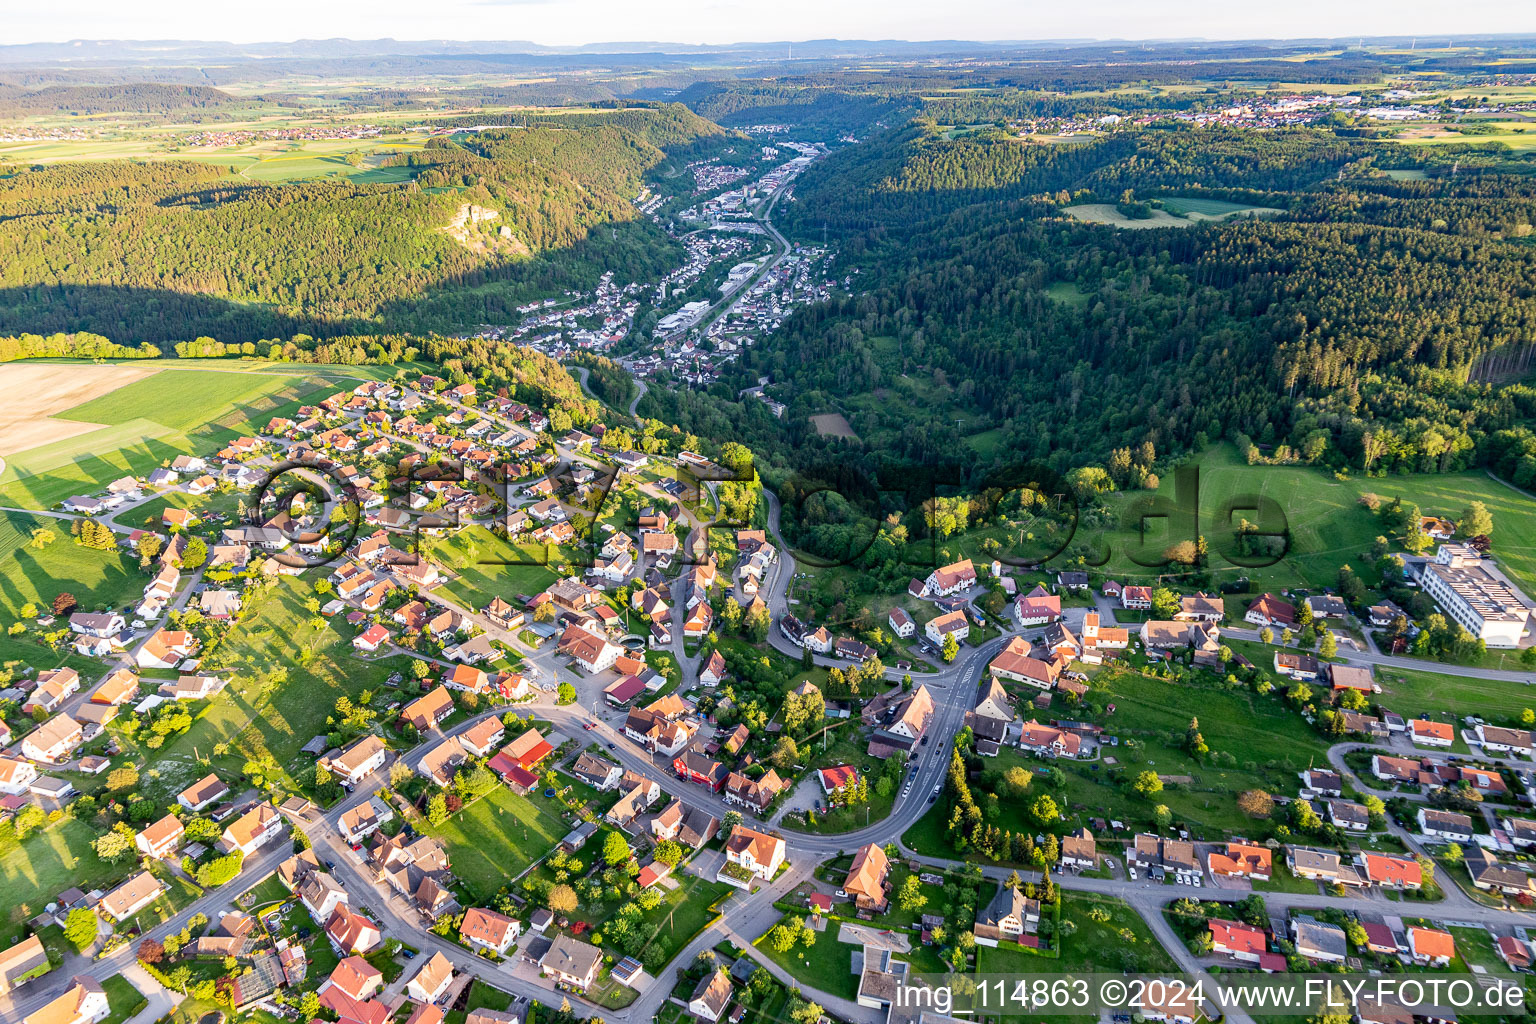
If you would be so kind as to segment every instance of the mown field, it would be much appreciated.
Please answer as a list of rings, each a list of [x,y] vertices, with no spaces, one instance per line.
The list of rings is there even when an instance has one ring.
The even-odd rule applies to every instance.
[[[337,389],[334,383],[288,374],[208,370],[165,370],[56,414],[59,419],[105,424],[102,428],[10,456],[0,479],[0,503],[29,508],[48,508],[75,494],[93,493],[124,474],[142,475],[181,454],[210,455],[235,437],[259,430],[272,415],[284,415]]]
[[[519,796],[498,784],[489,793],[452,816],[442,826],[425,828],[425,833],[442,841],[451,857],[455,874],[481,899],[488,899],[548,852],[569,829],[557,811],[558,803],[541,795]]]
[[[1488,680],[1422,671],[1388,668],[1378,669],[1376,677],[1383,690],[1381,702],[1407,715],[1450,713],[1458,716],[1472,714],[1487,718],[1491,722],[1518,727],[1519,716],[1524,708],[1536,708],[1536,687],[1514,682]]]
[[[514,603],[519,595],[533,595],[543,590],[559,578],[554,568],[559,565],[559,548],[552,554],[537,542],[515,543],[499,537],[485,527],[472,525],[443,538],[423,536],[421,550],[439,564],[456,574],[457,578],[443,585],[442,591],[473,609],[481,609],[496,595]]]

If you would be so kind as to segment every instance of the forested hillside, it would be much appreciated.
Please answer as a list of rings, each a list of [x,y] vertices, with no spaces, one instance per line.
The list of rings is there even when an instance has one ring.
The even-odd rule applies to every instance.
[[[0,332],[90,330],[123,342],[159,342],[208,335],[236,343],[292,333],[330,334],[383,329],[447,330],[510,319],[514,305],[551,289],[591,284],[604,269],[644,278],[676,263],[671,242],[637,215],[630,201],[644,172],[663,158],[663,147],[720,130],[675,104],[665,108],[535,119],[539,124],[441,139],[404,158],[416,180],[401,185],[318,182],[262,184],[240,179],[213,165],[188,162],[108,162],[27,168],[0,179]],[[470,207],[497,213],[453,235],[446,229]],[[623,225],[622,232],[592,231],[599,226]]]
[[[1254,459],[1316,462],[1361,470],[1457,470],[1481,462],[1509,467],[1536,452],[1525,424],[1536,411],[1536,393],[1511,383],[1528,368],[1536,341],[1535,177],[1430,164],[1426,180],[1392,181],[1373,166],[1384,146],[1316,131],[1248,132],[1155,128],[1071,146],[1041,145],[998,135],[947,139],[930,125],[917,124],[836,154],[809,170],[784,220],[802,239],[818,239],[825,223],[873,286],[869,292],[802,311],[770,344],[751,349],[732,388],[767,374],[790,409],[782,422],[748,413],[730,424],[795,466],[834,457],[867,465],[951,465],[973,478],[1008,460],[1039,459],[1063,472],[1146,442],[1171,455],[1229,437]],[[1191,196],[1275,209],[1272,219],[1183,223],[1159,231],[1084,224],[1063,212],[1078,202],[1124,204],[1128,188],[1135,207]],[[861,444],[818,436],[808,416],[834,409],[846,413]],[[679,398],[669,410],[689,429],[706,433],[713,414],[706,402]]]

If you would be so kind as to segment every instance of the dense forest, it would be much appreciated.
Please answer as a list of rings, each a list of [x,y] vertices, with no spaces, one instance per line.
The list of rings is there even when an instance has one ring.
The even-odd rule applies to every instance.
[[[1385,144],[1310,129],[1263,133],[1161,126],[1067,147],[1020,142],[998,133],[951,138],[922,120],[833,155],[809,169],[783,219],[793,236],[816,241],[825,225],[873,288],[801,311],[767,344],[748,350],[738,375],[706,395],[648,395],[644,405],[703,435],[725,428],[757,447],[781,471],[851,463],[879,481],[927,466],[973,482],[1012,460],[1037,460],[1061,474],[1145,442],[1172,456],[1226,437],[1256,460],[1311,461],[1360,472],[1447,471],[1481,463],[1536,476],[1533,391],[1518,383],[1536,351],[1535,177],[1506,157],[1462,170],[1456,157],[1418,157],[1425,179],[1394,181],[1375,165],[1396,160]],[[1063,213],[1077,202],[1120,202],[1126,189],[1149,201],[1183,195],[1277,209],[1273,218],[1136,231],[1083,223]],[[782,421],[734,398],[735,390],[763,375],[790,408]],[[831,409],[846,413],[861,443],[818,436],[808,416]]]
[[[411,167],[415,180],[401,185],[326,181],[262,184],[231,177],[225,169],[192,161],[76,163],[24,169],[0,178],[0,332],[90,330],[123,342],[160,342],[208,335],[237,343],[290,333],[329,334],[398,329],[447,330],[511,319],[514,305],[553,289],[590,286],[605,269],[639,279],[659,274],[677,262],[672,243],[638,216],[630,200],[646,170],[664,158],[664,146],[720,131],[678,105],[535,120],[536,125],[434,140],[423,150],[397,159]],[[455,237],[446,229],[471,206],[498,214]]]
[[[118,113],[163,114],[183,111],[216,109],[250,103],[213,87],[139,82],[112,86],[90,85],[53,85],[34,90],[0,83],[0,117],[19,117],[59,114],[86,115]]]

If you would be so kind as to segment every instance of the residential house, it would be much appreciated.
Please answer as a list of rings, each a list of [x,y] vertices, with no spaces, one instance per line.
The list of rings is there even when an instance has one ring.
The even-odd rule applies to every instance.
[[[1422,869],[1418,861],[1366,852],[1363,856],[1363,865],[1367,879],[1373,884],[1388,888],[1403,890],[1419,890],[1422,885]]]
[[[1470,815],[1422,807],[1417,812],[1416,818],[1420,831],[1423,835],[1463,843],[1470,843],[1475,835]]]
[[[1449,932],[1410,925],[1407,930],[1409,952],[1415,963],[1433,966],[1445,966],[1456,956],[1454,938]]]
[[[484,908],[470,908],[465,913],[459,928],[460,937],[471,946],[488,949],[499,955],[505,955],[508,947],[516,941],[521,931],[520,921]]]
[[[450,694],[445,686],[438,686],[403,706],[400,711],[401,719],[422,733],[429,732],[454,713],[455,706]]]
[[[1004,885],[977,915],[973,930],[977,944],[996,947],[1002,941],[1016,942],[1027,932],[1033,932],[1040,920],[1040,903],[1036,900],[1028,899],[1020,889]]]
[[[147,871],[140,871],[102,897],[100,904],[100,911],[118,922],[127,920],[155,902],[165,891],[164,885]]]
[[[942,644],[947,637],[953,636],[957,643],[966,639],[969,633],[970,622],[964,611],[955,611],[936,616],[925,625],[925,634],[929,640],[936,644]]]
[[[1213,951],[1218,954],[1229,956],[1241,961],[1256,964],[1267,950],[1267,935],[1265,931],[1247,924],[1213,917],[1207,922],[1213,941]]]
[[[70,759],[71,754],[84,742],[83,728],[79,722],[67,715],[57,714],[32,730],[21,740],[21,753],[32,760],[53,763],[62,763]]]
[[[1245,621],[1258,627],[1293,628],[1297,623],[1296,611],[1293,605],[1269,593],[1265,593],[1251,603],[1244,616]]]
[[[347,787],[354,786],[369,774],[383,766],[387,757],[387,748],[382,739],[374,735],[366,735],[340,751],[329,752],[317,762],[333,774],[337,781]]]
[[[782,838],[738,824],[726,842],[726,858],[729,863],[737,866],[764,880],[771,879],[785,860],[786,844]]]
[[[843,886],[844,891],[854,898],[858,910],[878,914],[883,914],[889,905],[888,892],[889,861],[882,846],[871,843],[862,847],[857,851]]]
[[[455,737],[450,736],[440,742],[426,752],[418,762],[416,769],[417,773],[432,782],[440,788],[444,788],[452,782],[459,766],[469,760],[469,754]]]
[[[354,911],[345,903],[336,907],[325,927],[327,938],[341,955],[358,954],[364,955],[383,946],[382,930],[372,920]]]
[[[111,1010],[105,990],[95,978],[84,974],[73,977],[70,986],[59,996],[44,1005],[22,1020],[22,1024],[98,1024],[108,1016]]]
[[[1269,881],[1272,873],[1271,863],[1272,851],[1265,847],[1236,842],[1227,842],[1224,851],[1213,851],[1207,855],[1207,866],[1212,877],[1245,878],[1257,881]]]
[[[444,994],[452,983],[454,976],[451,962],[442,952],[438,951],[424,961],[406,986],[406,993],[408,997],[421,1003],[435,1004]]]
[[[284,818],[270,804],[260,803],[231,823],[224,831],[218,844],[219,849],[226,854],[237,851],[248,857],[281,832]]]
[[[136,836],[135,843],[137,848],[143,856],[155,859],[163,859],[174,855],[179,847],[185,832],[182,822],[173,815],[168,814],[147,827]]]
[[[1025,638],[1015,636],[993,659],[988,665],[988,672],[996,679],[1003,679],[1024,683],[1042,690],[1049,690],[1054,687],[1061,670],[1056,662],[1033,657],[1031,643]]]
[[[1410,739],[1415,745],[1448,748],[1452,745],[1455,739],[1455,731],[1452,724],[1423,719],[1413,719],[1408,722]]]
[[[46,950],[38,936],[33,934],[0,952],[0,997],[6,996],[16,988],[52,970]]]
[[[1343,929],[1335,925],[1320,922],[1309,916],[1299,915],[1292,918],[1290,923],[1292,936],[1297,954],[1307,959],[1333,963],[1342,963],[1347,955],[1347,942]]]
[[[179,793],[178,802],[189,811],[199,812],[229,794],[229,787],[214,774],[211,773]]]
[[[924,595],[932,597],[949,596],[973,586],[977,581],[976,569],[969,558],[935,569],[927,578],[924,585]]]
[[[716,968],[712,973],[701,979],[691,995],[687,1008],[697,1019],[714,1024],[719,1021],[729,1004],[733,993],[733,987],[729,973],[723,968]]]
[[[539,960],[541,974],[580,990],[588,989],[593,982],[603,958],[602,949],[560,932],[555,936],[548,949]]]

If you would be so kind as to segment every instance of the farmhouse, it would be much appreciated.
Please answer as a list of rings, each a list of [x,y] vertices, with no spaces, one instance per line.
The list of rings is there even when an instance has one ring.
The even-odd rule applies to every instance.
[[[970,558],[935,569],[927,578],[924,584],[924,596],[937,597],[948,596],[959,592],[975,584],[977,580],[976,570]]]
[[[1249,606],[1244,617],[1246,622],[1261,627],[1290,628],[1296,626],[1297,616],[1294,606],[1270,593],[1264,593]]]

